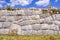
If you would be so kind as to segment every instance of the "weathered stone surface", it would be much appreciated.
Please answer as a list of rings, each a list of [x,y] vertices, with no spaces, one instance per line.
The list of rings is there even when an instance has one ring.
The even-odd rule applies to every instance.
[[[34,24],[39,24],[40,22],[40,20],[29,20],[29,21],[31,25]]]
[[[13,16],[7,16],[6,20],[11,22],[14,21],[15,21],[15,17]]]
[[[0,11],[2,14],[0,15],[0,34],[10,34],[11,33],[11,34],[18,34],[18,35],[34,35],[35,33],[36,35],[41,35],[42,34],[42,35],[46,35],[49,34],[49,35],[57,35],[57,34],[60,34],[60,18],[59,17],[60,17],[60,14],[52,15],[52,16],[47,14],[42,14],[40,13],[41,12],[41,10],[40,11],[38,9],[33,10],[33,9],[29,10],[27,9],[25,10],[25,9],[24,10],[8,11],[7,10],[2,10],[2,11]],[[39,11],[39,12],[38,12]],[[52,17],[53,16],[53,17]],[[54,20],[53,20],[54,19]],[[7,29],[8,28],[8,29]]]
[[[50,15],[44,14],[40,14],[40,18],[45,18],[49,16]]]
[[[17,13],[14,11],[10,11],[9,15],[7,16],[15,16]]]
[[[10,28],[10,30],[21,28],[21,26],[17,24],[12,24]]]
[[[38,34],[43,35],[48,35],[46,34],[53,35],[54,33],[54,31],[52,30],[40,30],[39,29]]]
[[[11,24],[10,22],[3,22],[3,27],[6,28],[10,28]]]
[[[21,34],[22,35],[32,35],[32,30],[25,30],[23,31],[22,29]]]
[[[53,19],[50,15],[50,17],[46,17],[45,20],[48,21],[53,21]]]
[[[60,32],[59,30],[59,34],[60,36]]]
[[[0,16],[0,22],[5,22],[6,20],[6,16]]]
[[[18,21],[19,23],[24,21],[29,20],[28,16],[21,16],[23,17],[19,20]]]
[[[15,16],[15,20],[17,21],[22,19],[22,16]]]
[[[41,11],[43,10],[36,10],[35,13],[35,15],[43,14],[42,13]]]
[[[53,35],[54,35],[54,31],[52,30],[46,30],[46,34]]]
[[[59,26],[52,24],[51,25],[45,24],[41,24],[41,29],[48,30],[46,29],[55,30],[59,30]]]
[[[0,22],[0,28],[2,28],[3,24],[3,22]]]
[[[32,26],[30,25],[25,25],[27,26],[22,26],[21,29],[24,30],[24,29],[27,30],[32,30]]]
[[[35,20],[40,19],[39,15],[33,15],[28,17],[30,18],[28,19]]]
[[[57,35],[59,34],[59,31],[54,31],[54,34]]]
[[[22,29],[20,28],[17,29],[17,34],[20,35],[22,34]]]
[[[30,16],[34,14],[33,11],[28,11],[30,10],[26,11],[27,10],[24,11],[25,15],[26,15]]]
[[[43,24],[45,21],[45,19],[40,19],[40,24]]]
[[[60,25],[60,21],[52,21],[56,24],[54,25],[58,25],[59,26]]]
[[[53,24],[53,21],[45,21],[45,23],[50,25]]]
[[[0,34],[9,34],[9,29],[0,29]]]
[[[1,15],[5,15],[5,16],[9,15],[10,12],[6,11],[1,13],[3,14]]]
[[[19,22],[18,24],[22,26],[27,25],[31,24],[30,23],[27,19],[26,21]]]
[[[55,16],[55,20],[60,21],[60,14],[56,14]]]
[[[32,34],[34,35],[34,34],[38,35],[38,31],[34,30],[32,30]]]
[[[20,14],[24,16],[25,15],[24,10],[16,10],[15,14],[16,12],[16,14]]]
[[[28,32],[25,30],[23,31],[21,31],[22,36],[23,35],[27,35]]]
[[[40,30],[40,24],[35,24],[33,25],[32,26],[33,30]]]
[[[52,24],[51,26],[50,24],[50,29],[53,30],[59,30],[59,26],[57,25]]]
[[[50,28],[48,24],[41,24],[41,28],[39,29],[43,29],[46,30]]]
[[[10,34],[14,35],[19,34],[20,30],[21,30],[21,26],[20,26],[16,24],[12,24],[10,28]]]

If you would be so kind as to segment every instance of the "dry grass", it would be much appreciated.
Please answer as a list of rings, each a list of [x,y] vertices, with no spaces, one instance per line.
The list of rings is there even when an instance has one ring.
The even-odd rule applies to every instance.
[[[58,35],[33,35],[29,36],[27,35],[23,36],[19,35],[21,36],[14,35],[16,36],[6,35],[0,35],[0,40],[60,40],[60,36]]]

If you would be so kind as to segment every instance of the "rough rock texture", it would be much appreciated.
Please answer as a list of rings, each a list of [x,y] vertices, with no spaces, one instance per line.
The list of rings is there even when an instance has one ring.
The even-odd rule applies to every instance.
[[[13,34],[16,33],[14,34],[21,35],[48,35],[46,34],[53,35],[59,35],[60,33],[60,14],[57,14],[53,15],[55,19],[54,21],[53,19],[50,15],[46,14],[42,14],[42,12],[38,12],[38,9],[36,13],[32,10],[28,11],[29,10],[25,11],[27,10],[22,10],[10,11],[4,10],[0,10],[0,14],[1,12],[0,17],[0,34],[9,34],[13,32]]]

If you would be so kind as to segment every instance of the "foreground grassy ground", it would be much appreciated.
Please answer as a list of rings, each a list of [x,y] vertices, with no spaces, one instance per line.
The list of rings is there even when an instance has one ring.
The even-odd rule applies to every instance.
[[[60,35],[33,35],[29,36],[27,35],[23,36],[19,35],[21,36],[14,35],[16,36],[6,35],[0,35],[0,40],[60,40]]]

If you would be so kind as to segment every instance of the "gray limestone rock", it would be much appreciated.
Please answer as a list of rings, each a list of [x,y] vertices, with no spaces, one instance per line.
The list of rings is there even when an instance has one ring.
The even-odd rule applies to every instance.
[[[39,24],[40,22],[40,20],[29,20],[29,21],[31,25],[35,24]]]
[[[41,24],[40,30],[41,29],[46,30],[50,28],[48,24]]]
[[[21,26],[17,24],[12,24],[10,28],[10,30],[21,28]]]
[[[49,16],[50,15],[44,14],[40,14],[40,18],[45,18]]]
[[[5,22],[6,20],[6,16],[1,16],[0,18],[0,22]]]
[[[43,35],[54,35],[54,31],[52,30],[40,30],[39,29],[38,34]]]
[[[32,26],[33,30],[40,30],[40,26],[42,25],[38,24],[35,24],[33,25]]]
[[[25,30],[23,31],[22,29],[21,33],[23,34],[20,35],[32,35],[32,30]]]
[[[9,29],[0,29],[0,34],[9,34]]]
[[[60,21],[60,14],[56,14],[55,16],[55,20]]]
[[[40,19],[39,15],[33,15],[28,17],[30,18],[29,19],[33,20],[37,20]]]
[[[50,25],[50,30],[59,30],[59,26],[54,24]]]
[[[3,22],[3,27],[6,28],[10,28],[11,24],[10,22]]]
[[[38,35],[38,31],[34,30],[32,30],[32,34],[34,35]]]
[[[25,15],[26,15],[30,16],[34,14],[33,11],[31,11],[27,10],[26,12],[26,10],[24,11]]]
[[[15,21],[15,17],[13,16],[7,16],[7,19],[6,20],[11,22],[14,21]]]
[[[2,28],[3,24],[3,22],[0,22],[0,28]]]
[[[22,26],[21,29],[24,30],[32,30],[32,26],[30,25],[25,25],[27,26]]]
[[[46,30],[46,34],[53,35],[54,35],[54,31],[52,30]]]
[[[22,26],[27,25],[31,24],[30,23],[27,19],[26,21],[19,22],[18,24]]]

